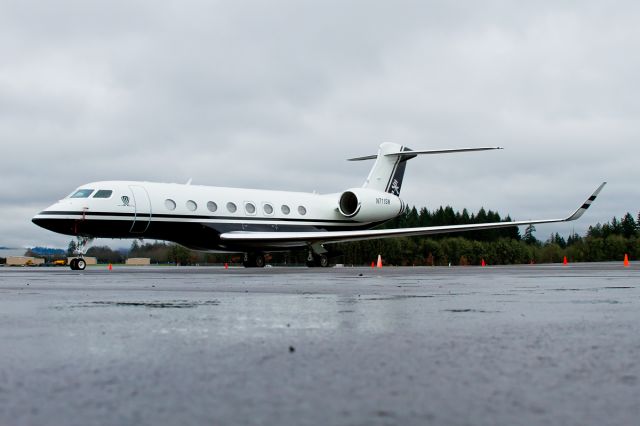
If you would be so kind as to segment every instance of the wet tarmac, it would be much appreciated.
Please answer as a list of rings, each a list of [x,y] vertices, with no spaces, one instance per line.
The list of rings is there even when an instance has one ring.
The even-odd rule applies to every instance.
[[[636,425],[640,416],[640,265],[633,263],[629,269],[617,264],[498,267],[335,269],[267,268],[262,270],[158,267],[108,269],[99,266],[79,273],[60,268],[0,268],[0,425],[173,425],[177,424],[316,425]]]

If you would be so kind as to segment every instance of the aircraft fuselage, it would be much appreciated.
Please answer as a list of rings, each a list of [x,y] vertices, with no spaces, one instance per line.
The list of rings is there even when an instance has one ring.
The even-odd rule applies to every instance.
[[[339,204],[342,193],[324,194],[279,191],[131,181],[103,181],[82,185],[71,194],[41,212],[33,218],[33,222],[42,227],[61,234],[94,238],[142,238],[172,241],[196,250],[235,252],[253,249],[272,250],[305,247],[305,243],[295,242],[263,243],[256,247],[249,243],[222,242],[219,234],[236,231],[257,232],[312,232],[368,229],[398,215],[405,206],[396,195],[381,192],[369,194],[369,210],[347,218],[340,210]]]

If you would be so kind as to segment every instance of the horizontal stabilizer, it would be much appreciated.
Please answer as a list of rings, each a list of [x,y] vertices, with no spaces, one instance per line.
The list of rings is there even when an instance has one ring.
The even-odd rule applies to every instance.
[[[501,147],[482,147],[478,148],[468,148],[452,149],[430,150],[424,150],[412,151],[412,150],[387,153],[382,155],[389,156],[410,157],[414,157],[417,155],[424,155],[445,154],[467,152],[483,151],[492,150],[499,150],[504,149]],[[376,159],[378,155],[370,155],[366,156],[353,158],[348,159],[348,161],[360,161]]]

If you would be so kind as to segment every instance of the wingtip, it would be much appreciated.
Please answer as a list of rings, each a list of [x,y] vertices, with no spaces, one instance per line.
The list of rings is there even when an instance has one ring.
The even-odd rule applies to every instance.
[[[595,197],[599,195],[599,194],[606,185],[608,183],[605,181],[604,180],[594,192],[592,196]]]
[[[573,221],[579,219],[587,210],[596,199],[599,194],[604,187],[607,183],[606,181],[601,183],[597,189],[593,193],[573,214],[566,219],[566,221]]]

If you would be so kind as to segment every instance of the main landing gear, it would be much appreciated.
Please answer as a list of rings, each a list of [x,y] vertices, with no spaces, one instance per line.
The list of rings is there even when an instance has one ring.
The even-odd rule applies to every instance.
[[[309,267],[327,267],[330,265],[329,258],[326,254],[317,254],[310,250],[307,259],[306,265]]]
[[[307,259],[306,263],[308,267],[320,267],[324,268],[330,266],[330,259],[337,257],[341,255],[341,253],[337,251],[330,251],[325,248],[322,244],[313,244],[309,246]]]
[[[264,254],[260,253],[244,253],[243,264],[244,267],[254,267],[261,268],[265,267],[266,263]]]

